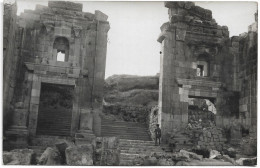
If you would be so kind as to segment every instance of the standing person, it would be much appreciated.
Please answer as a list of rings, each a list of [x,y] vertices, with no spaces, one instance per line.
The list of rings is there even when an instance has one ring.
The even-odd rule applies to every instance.
[[[157,127],[154,132],[155,132],[155,137],[156,135],[155,139],[156,137],[155,142],[155,146],[157,146],[157,138],[159,141],[159,145],[160,145],[161,131],[160,127],[159,129],[159,124],[156,125]]]

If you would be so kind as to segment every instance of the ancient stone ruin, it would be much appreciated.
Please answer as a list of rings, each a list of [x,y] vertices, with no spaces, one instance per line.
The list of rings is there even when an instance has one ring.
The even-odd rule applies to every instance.
[[[112,76],[104,80],[107,44],[107,34],[110,28],[107,15],[97,10],[93,13],[83,12],[83,4],[64,1],[49,1],[48,6],[36,5],[35,10],[25,10],[20,16],[16,16],[17,8],[16,4],[4,4],[3,87],[3,163],[9,165],[65,165],[84,166],[88,165],[111,166],[174,166],[250,165],[256,165],[257,99],[257,12],[255,23],[249,26],[248,33],[244,33],[238,36],[229,37],[228,27],[218,25],[212,17],[211,11],[197,6],[192,2],[164,2],[169,14],[169,21],[162,25],[158,40],[162,45],[160,59],[160,74],[150,77],[144,77],[124,75]],[[155,146],[154,141],[156,124],[159,124],[162,131],[162,144]]]
[[[10,41],[6,42],[6,52],[4,65],[7,72],[4,76],[4,90],[13,89],[4,95],[4,111],[6,120],[5,127],[5,134],[8,139],[10,137],[9,145],[28,145],[28,141],[37,135],[60,135],[73,136],[76,134],[100,135],[100,119],[98,114],[102,111],[103,88],[105,69],[106,56],[107,34],[110,27],[107,20],[108,16],[97,10],[93,14],[86,12],[82,12],[82,4],[69,2],[58,2],[50,1],[47,6],[37,5],[35,10],[26,10],[18,17],[15,16],[15,5],[5,7],[10,9],[10,13],[6,13],[5,18],[12,20],[18,24],[10,23],[11,27],[5,31],[6,36],[9,33],[13,39],[7,37]],[[16,70],[11,70],[15,66],[11,66],[13,59],[18,59],[16,63]],[[8,82],[9,78],[14,80],[13,85]],[[84,130],[88,130],[83,133],[78,133]],[[16,93],[10,99],[12,93]],[[9,111],[14,112],[11,116]]]
[[[205,99],[215,107],[214,122],[217,127],[224,128],[232,128],[232,141],[240,141],[242,134],[240,127],[248,131],[252,134],[256,133],[257,121],[256,96],[257,66],[257,30],[256,23],[249,27],[248,33],[229,38],[229,32],[227,27],[218,25],[212,17],[211,11],[194,5],[194,2],[166,2],[164,6],[168,8],[169,18],[169,22],[164,23],[161,27],[161,33],[158,40],[162,45],[159,94],[159,119],[163,132],[163,140],[166,140],[167,133],[175,129],[184,129],[189,124],[191,99]]]

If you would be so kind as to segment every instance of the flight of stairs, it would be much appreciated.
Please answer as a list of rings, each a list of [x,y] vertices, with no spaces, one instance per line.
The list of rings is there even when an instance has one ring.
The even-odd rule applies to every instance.
[[[143,124],[134,122],[116,121],[110,119],[102,118],[101,127],[101,136],[106,137],[118,137],[121,139],[139,140],[150,141],[151,139],[148,133],[148,131],[147,127]]]
[[[58,109],[46,108],[43,107],[39,109],[38,121],[37,126],[37,135],[44,135],[63,136],[70,136],[71,124],[72,114],[72,110],[70,109],[64,109],[66,108],[61,109],[57,108]]]
[[[136,166],[138,165],[134,165],[134,162],[135,158],[139,157],[150,156],[154,153],[160,154],[158,153],[164,153],[160,146],[155,146],[155,143],[152,141],[134,140],[120,139],[119,143],[120,151],[121,151],[120,156],[120,166]]]
[[[154,153],[163,153],[163,151],[160,146],[155,146],[155,145],[154,141],[152,141],[147,128],[144,124],[133,122],[118,121],[111,119],[103,117],[102,118],[101,131],[101,135],[104,137],[119,137],[119,141],[120,155],[120,165],[123,166],[133,166],[134,164],[134,159],[140,156],[142,157],[146,156],[150,156]]]

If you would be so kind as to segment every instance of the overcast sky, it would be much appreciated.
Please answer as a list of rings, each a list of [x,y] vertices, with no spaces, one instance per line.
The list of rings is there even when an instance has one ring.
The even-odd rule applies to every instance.
[[[157,38],[160,33],[160,26],[164,23],[168,21],[168,11],[163,2],[85,2],[82,1],[83,5],[83,11],[94,13],[95,10],[100,10],[109,16],[108,20],[110,23],[110,29],[108,33],[107,58],[106,61],[106,78],[114,74],[149,75],[154,75],[159,72],[160,58],[159,60],[160,45],[157,41]],[[214,2],[195,2],[195,4],[204,8],[212,10],[213,16],[219,25],[224,25],[228,26],[230,32],[230,36],[238,35],[244,32],[247,32],[248,26],[254,22],[254,14],[257,9],[257,3],[248,1],[244,2],[240,1],[238,2]],[[47,1],[18,0],[17,3],[18,9],[17,13],[20,14],[25,9],[35,9],[36,4],[48,5]]]

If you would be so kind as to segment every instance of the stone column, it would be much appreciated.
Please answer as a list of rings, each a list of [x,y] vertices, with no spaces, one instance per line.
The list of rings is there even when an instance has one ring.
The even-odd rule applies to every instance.
[[[27,121],[28,113],[28,109],[25,109],[24,106],[23,102],[19,102],[15,104],[15,108],[13,112],[12,121],[12,123],[9,129],[5,132],[8,140],[7,148],[26,148],[28,145],[28,130],[26,125]]]
[[[35,136],[36,134],[37,125],[38,117],[39,104],[40,100],[41,83],[41,79],[37,74],[33,74],[33,79],[31,95],[29,110],[30,112],[29,119],[29,123],[28,128],[30,136]]]
[[[180,77],[181,73],[180,69],[177,65],[178,61],[184,61],[185,57],[184,53],[185,47],[185,43],[186,31],[188,26],[186,22],[185,9],[181,9],[178,3],[172,2],[166,2],[165,5],[169,10],[169,22],[165,23],[160,27],[162,32],[157,40],[162,43],[161,56],[160,78],[159,91],[159,113],[158,118],[162,131],[162,140],[164,143],[167,138],[167,133],[171,132],[175,129],[179,129],[183,127],[188,121],[188,104],[186,100],[188,95],[187,91],[185,89],[185,95],[180,96],[178,84],[176,78]],[[180,101],[186,99],[182,102]]]
[[[9,140],[9,144],[7,144],[7,146],[9,145],[13,148],[16,148],[27,147],[28,143],[28,130],[27,126],[29,107],[29,102],[31,95],[30,96],[31,92],[32,79],[33,75],[30,73],[26,73],[25,76],[25,82],[22,93],[23,93],[21,100],[23,100],[23,102],[17,102],[13,111],[12,117],[12,121],[11,125],[7,131],[5,132],[7,137]]]

